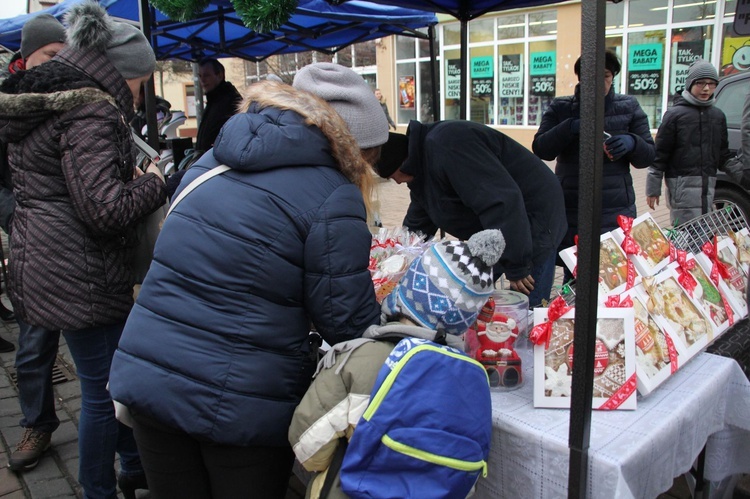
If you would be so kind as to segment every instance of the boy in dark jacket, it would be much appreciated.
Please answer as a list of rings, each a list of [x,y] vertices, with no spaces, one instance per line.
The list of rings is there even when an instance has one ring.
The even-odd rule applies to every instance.
[[[403,225],[430,238],[439,228],[460,239],[468,240],[471,235],[485,229],[499,229],[515,243],[509,246],[494,269],[496,279],[504,273],[513,289],[529,295],[529,304],[534,307],[549,298],[553,281],[556,250],[567,228],[564,212],[563,194],[558,181],[548,167],[523,146],[497,130],[477,123],[456,120],[425,124],[411,120],[406,136],[392,132],[377,167],[380,177],[408,183],[411,200]]]
[[[686,222],[710,211],[714,198],[717,170],[722,169],[731,156],[728,146],[728,136],[726,118],[722,110],[715,106],[714,92],[718,83],[718,72],[709,62],[699,59],[689,66],[685,90],[675,98],[674,106],[665,113],[656,138],[656,158],[649,170],[646,187],[647,203],[652,210],[659,204],[662,179],[666,175],[671,224],[676,225]]]

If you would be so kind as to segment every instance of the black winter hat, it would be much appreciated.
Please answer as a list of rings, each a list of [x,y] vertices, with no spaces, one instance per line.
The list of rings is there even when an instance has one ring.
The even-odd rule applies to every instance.
[[[375,167],[380,177],[387,179],[396,172],[408,157],[408,137],[404,134],[389,132],[388,141],[381,146],[381,155],[379,160]]]

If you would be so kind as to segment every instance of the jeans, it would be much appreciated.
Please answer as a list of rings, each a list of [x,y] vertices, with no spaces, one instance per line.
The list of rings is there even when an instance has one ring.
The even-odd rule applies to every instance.
[[[534,280],[534,288],[529,295],[529,306],[532,308],[542,305],[542,300],[549,300],[555,275],[555,268],[556,256],[555,251],[552,251],[545,261],[533,267],[531,275]]]
[[[59,420],[55,411],[55,402],[52,383],[52,372],[58,349],[60,332],[55,330],[48,330],[38,326],[31,326],[18,319],[19,329],[19,347],[16,355],[15,364],[20,404],[23,416],[19,424],[23,427],[51,433],[59,426]]]
[[[294,460],[291,446],[279,447],[252,446],[244,447],[218,444],[194,438],[186,433],[134,412],[134,431],[142,457],[150,492],[153,497],[189,499],[243,499],[248,498],[281,499],[285,497]]]
[[[82,404],[78,431],[79,435],[79,481],[83,488],[85,497],[95,499],[116,498],[116,478],[114,466],[115,453],[120,455],[121,474],[138,474],[143,472],[132,430],[115,419],[114,405],[106,387],[113,355],[116,350],[125,322],[117,324],[63,332],[65,338],[75,363],[81,386]]]

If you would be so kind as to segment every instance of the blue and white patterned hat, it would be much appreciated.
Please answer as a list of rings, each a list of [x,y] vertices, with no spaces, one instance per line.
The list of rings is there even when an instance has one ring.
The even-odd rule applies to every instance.
[[[475,321],[479,311],[493,291],[494,285],[492,267],[499,259],[505,248],[505,240],[500,230],[484,230],[472,236],[468,242],[454,241],[443,241],[429,246],[422,255],[415,259],[396,287],[383,301],[381,310],[385,320],[402,314],[421,326],[455,335],[463,334]]]

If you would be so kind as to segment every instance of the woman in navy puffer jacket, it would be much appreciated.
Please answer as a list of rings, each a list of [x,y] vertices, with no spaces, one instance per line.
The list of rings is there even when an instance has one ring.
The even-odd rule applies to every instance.
[[[608,151],[604,158],[602,188],[602,208],[601,233],[618,228],[617,216],[621,214],[631,217],[636,217],[635,194],[630,169],[631,163],[636,169],[650,166],[656,155],[647,117],[634,97],[615,93],[612,84],[614,76],[620,72],[621,65],[615,53],[608,51],[605,58],[605,104],[604,131],[613,136],[604,143]],[[533,152],[542,159],[550,161],[557,158],[556,173],[563,187],[568,223],[568,231],[559,248],[563,249],[574,245],[574,237],[578,232],[579,153],[580,103],[580,88],[577,84],[574,95],[556,98],[545,112],[532,145]],[[580,57],[574,65],[575,75],[580,75]]]
[[[232,169],[205,182],[183,199],[166,219],[157,243],[153,262],[126,326],[112,365],[110,387],[113,398],[129,408],[151,491],[158,497],[284,497],[293,458],[286,435],[293,411],[309,385],[314,364],[306,352],[311,324],[330,345],[360,336],[368,326],[379,323],[380,307],[376,301],[368,267],[371,240],[363,195],[372,183],[371,171],[346,123],[333,108],[314,95],[274,81],[264,81],[250,86],[239,113],[226,122],[212,149],[188,171],[176,194],[202,173],[223,163]],[[387,140],[388,128],[376,99],[362,78],[358,77],[382,120],[375,122],[378,146]]]

